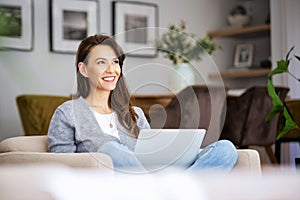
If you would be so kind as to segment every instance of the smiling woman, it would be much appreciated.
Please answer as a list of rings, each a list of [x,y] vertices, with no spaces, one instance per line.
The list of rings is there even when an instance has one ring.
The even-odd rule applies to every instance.
[[[114,169],[119,172],[134,173],[148,172],[140,162],[134,150],[137,139],[141,129],[149,129],[150,126],[141,108],[132,106],[129,93],[123,77],[122,69],[125,56],[122,49],[111,37],[104,35],[94,35],[83,40],[79,46],[76,56],[77,80],[78,99],[67,101],[57,108],[53,115],[48,131],[48,136],[49,150],[52,152],[97,152],[104,153],[110,156],[113,162]],[[220,141],[210,145],[201,152],[195,159],[188,162],[193,163],[188,169],[197,169],[210,167],[227,171],[232,169],[237,159],[237,153],[235,147],[228,141]],[[163,163],[161,168],[166,167]]]
[[[135,108],[131,105],[129,93],[123,76],[122,69],[125,56],[122,49],[111,37],[104,35],[94,35],[83,40],[79,45],[76,56],[77,80],[77,93],[78,99],[72,100],[65,103],[58,108],[53,115],[48,134],[49,136],[49,147],[52,152],[74,152],[97,151],[100,146],[107,141],[118,139],[115,135],[119,135],[120,140],[127,146],[132,149],[140,129],[141,128],[150,128],[148,123],[141,109]],[[86,144],[83,140],[93,141],[93,144]]]

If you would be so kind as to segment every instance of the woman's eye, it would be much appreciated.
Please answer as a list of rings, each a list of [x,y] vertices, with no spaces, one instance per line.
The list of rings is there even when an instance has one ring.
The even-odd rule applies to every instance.
[[[119,60],[115,60],[114,62],[113,60],[113,64],[119,64]]]
[[[101,61],[101,60],[96,63],[103,65],[105,64],[105,61]]]

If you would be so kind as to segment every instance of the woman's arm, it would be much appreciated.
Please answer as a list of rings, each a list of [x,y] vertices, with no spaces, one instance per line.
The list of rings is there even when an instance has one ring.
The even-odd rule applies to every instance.
[[[48,131],[48,147],[50,152],[61,153],[71,153],[76,151],[75,138],[75,130],[74,125],[72,125],[73,120],[71,118],[66,116],[64,112],[59,108],[54,112],[54,113],[51,120]]]
[[[139,118],[137,120],[137,124],[140,129],[149,129],[151,128],[142,109],[138,107],[134,107],[136,113],[138,114]]]

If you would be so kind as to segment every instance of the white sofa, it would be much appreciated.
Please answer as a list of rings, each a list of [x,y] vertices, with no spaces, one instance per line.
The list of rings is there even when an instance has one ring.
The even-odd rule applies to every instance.
[[[112,161],[109,156],[101,153],[48,153],[48,143],[47,136],[20,136],[6,139],[0,142],[0,165],[8,164],[33,163],[39,164],[42,163],[48,163],[63,164],[71,167],[80,168],[97,168],[103,170],[109,170],[113,169]],[[238,155],[239,157],[236,165],[233,171],[242,170],[251,174],[260,174],[261,172],[260,158],[258,152],[255,150],[245,149],[247,150],[238,150]]]

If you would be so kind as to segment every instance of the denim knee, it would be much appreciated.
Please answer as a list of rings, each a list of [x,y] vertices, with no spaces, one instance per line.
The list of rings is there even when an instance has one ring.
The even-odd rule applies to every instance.
[[[197,169],[218,169],[222,170],[229,171],[233,168],[237,160],[238,156],[237,151],[234,145],[230,141],[226,140],[220,140],[209,145],[202,150],[199,154],[197,159],[193,165],[189,168],[190,170]]]
[[[224,160],[226,157],[227,161],[230,161],[235,164],[238,158],[238,155],[237,150],[233,143],[231,141],[227,140],[220,140],[216,142],[217,149],[218,148],[219,148],[223,151],[226,156],[225,155]]]

